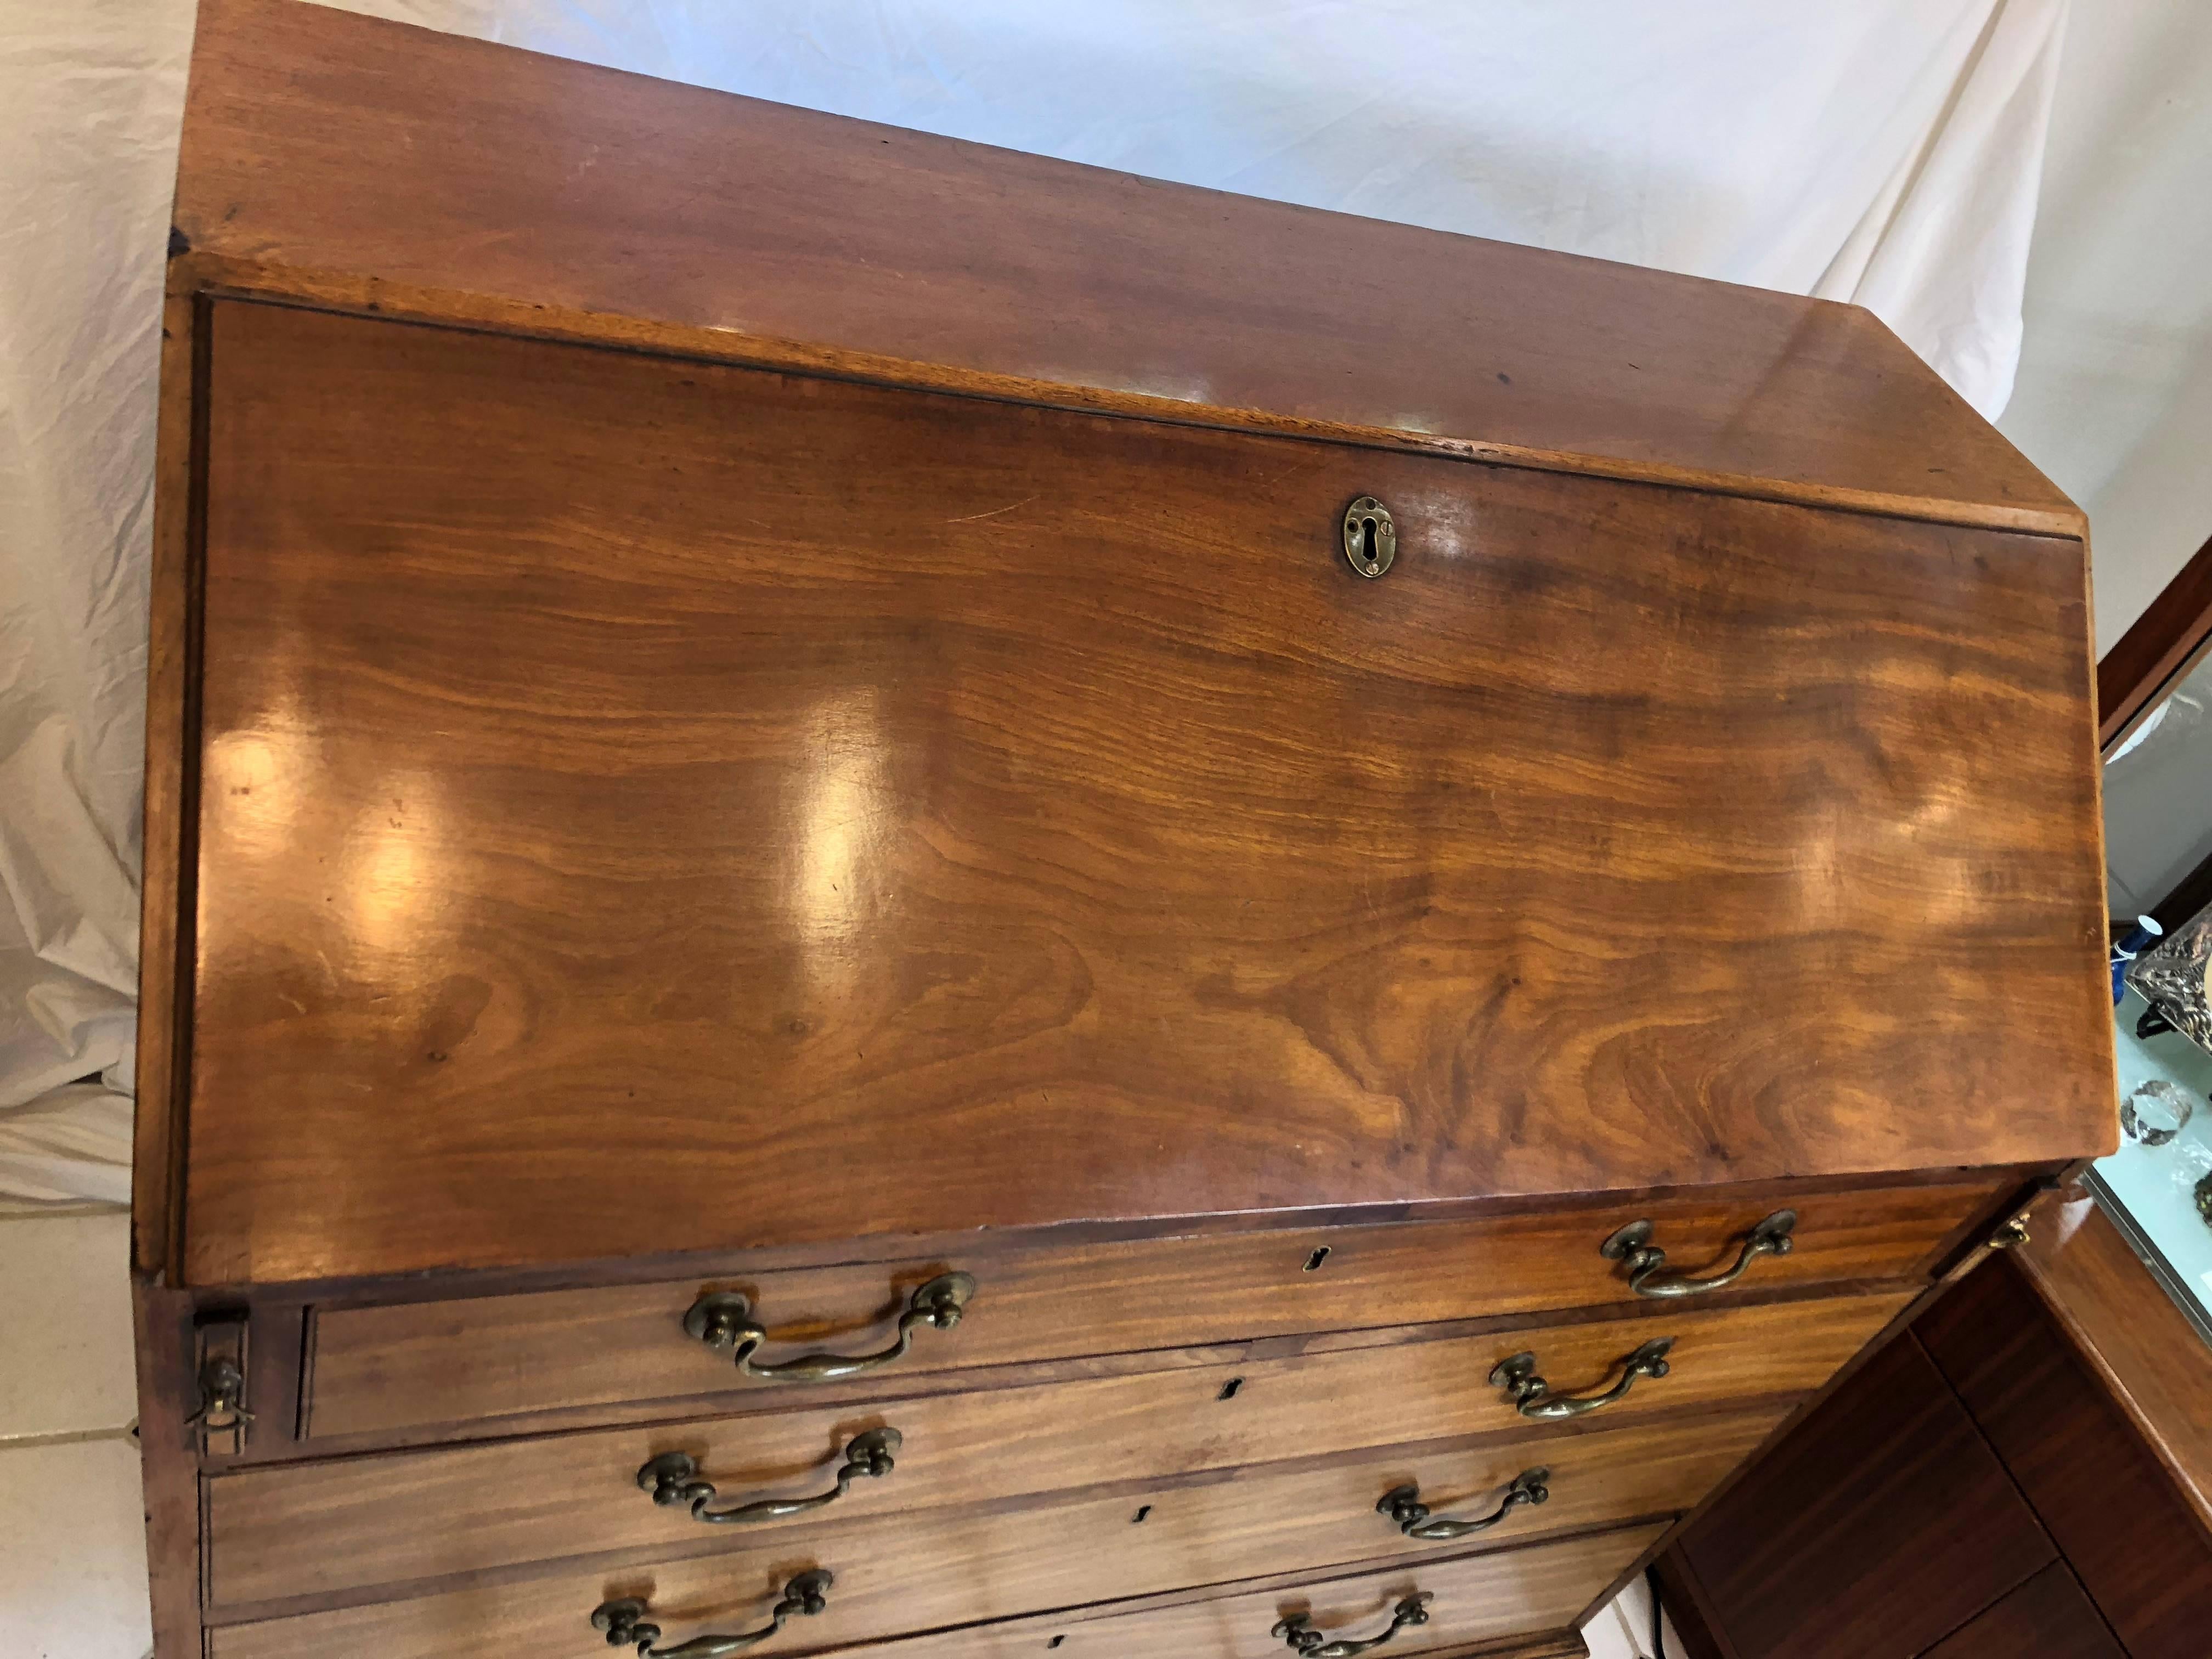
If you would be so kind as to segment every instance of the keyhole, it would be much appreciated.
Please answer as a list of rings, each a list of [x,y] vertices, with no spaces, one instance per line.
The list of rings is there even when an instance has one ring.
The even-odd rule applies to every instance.
[[[1132,1524],[1141,1524],[1146,1521],[1152,1509],[1151,1504],[1146,1504],[1139,1507],[1132,1518]]]
[[[1244,1379],[1241,1377],[1236,1377],[1229,1380],[1223,1387],[1218,1397],[1218,1401],[1227,1401],[1234,1398],[1243,1386]]]
[[[1376,562],[1376,522],[1371,517],[1362,520],[1362,556],[1367,564],[1371,566]]]
[[[1321,1267],[1330,1253],[1331,1247],[1324,1246],[1313,1250],[1304,1265],[1304,1271],[1309,1273],[1316,1272]]]

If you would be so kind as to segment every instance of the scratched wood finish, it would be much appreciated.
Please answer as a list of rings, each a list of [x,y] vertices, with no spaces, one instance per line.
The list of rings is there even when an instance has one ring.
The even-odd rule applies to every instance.
[[[1395,454],[906,393],[237,302],[213,315],[199,872],[185,1255],[193,1281],[272,1280],[1109,1218],[1575,1191],[2073,1157],[2116,1138],[2095,959],[2103,927],[2078,559],[2064,544]],[[1363,582],[1337,547],[1344,501],[1369,490],[1403,526],[1390,574]]]
[[[1902,1293],[1711,1310],[1161,1370],[1128,1376],[777,1412],[224,1473],[207,1483],[212,1598],[232,1604],[425,1577],[467,1568],[684,1540],[693,1533],[687,1516],[654,1507],[635,1484],[638,1468],[661,1451],[690,1452],[720,1492],[793,1496],[823,1489],[848,1440],[870,1428],[896,1427],[905,1441],[890,1474],[857,1483],[837,1505],[841,1518],[921,1510],[1414,1442],[1488,1435],[1538,1437],[1556,1425],[1522,1417],[1487,1377],[1498,1360],[1528,1349],[1557,1394],[1588,1394],[1615,1383],[1623,1358],[1654,1335],[1674,1338],[1668,1376],[1641,1378],[1598,1419],[1609,1426],[1700,1408],[1787,1399],[1817,1389],[1911,1297]]]
[[[820,1347],[858,1354],[885,1347],[913,1289],[950,1269],[975,1270],[981,1289],[951,1333],[926,1332],[884,1380],[1018,1363],[1233,1341],[1283,1334],[1405,1326],[1631,1302],[1625,1268],[1599,1255],[1598,1244],[1629,1220],[1650,1219],[1674,1271],[1709,1276],[1732,1265],[1750,1228],[1785,1204],[1799,1215],[1790,1254],[1759,1258],[1737,1285],[1701,1297],[1715,1303],[1786,1286],[1923,1277],[1940,1242],[1997,1199],[1989,1183],[1823,1193],[1813,1190],[1722,1201],[1705,1196],[1454,1222],[1306,1229],[1029,1250],[984,1259],[962,1255],[642,1285],[316,1310],[307,1431],[316,1437],[410,1431],[544,1411],[738,1392],[804,1398],[803,1388],[736,1376],[726,1354],[707,1349],[684,1333],[682,1316],[704,1290],[742,1291],[773,1338],[766,1361]]]
[[[715,354],[775,355],[1019,392],[1160,410],[1182,419],[1260,420],[1362,431],[1550,461],[1834,496],[2080,533],[2079,512],[1864,309],[1160,182],[732,96],[273,0],[207,0],[201,11],[174,221],[198,258],[313,292],[345,276],[386,306],[411,293],[498,321],[635,339],[641,320],[678,326],[659,338]]]
[[[945,1561],[927,1578],[918,1569],[936,1553],[926,1540],[911,1565],[869,1562],[839,1567],[823,1613],[793,1621],[773,1645],[776,1654],[802,1654],[866,1642],[864,1651],[908,1659],[1057,1654],[1138,1659],[1206,1654],[1224,1659],[1261,1659],[1283,1651],[1269,1628],[1287,1613],[1306,1609],[1329,1634],[1370,1634],[1397,1599],[1418,1588],[1433,1592],[1431,1625],[1402,1631],[1392,1648],[1428,1652],[1486,1638],[1564,1627],[1662,1528],[1649,1524],[1510,1549],[1453,1554],[1352,1575],[1320,1568],[1312,1583],[1239,1592],[1237,1584],[1170,1606],[1123,1612],[1111,1603],[951,1630],[973,1608],[1021,1598],[1024,1586],[1012,1577],[988,1588],[976,1581],[1000,1561],[1028,1563],[1041,1552],[1018,1532],[975,1540],[981,1551],[1001,1543],[1005,1554]],[[441,1659],[466,1648],[582,1658],[605,1645],[586,1620],[601,1598],[621,1594],[646,1598],[672,1644],[705,1633],[757,1626],[788,1575],[836,1553],[799,1549],[776,1561],[749,1553],[740,1563],[718,1557],[646,1568],[569,1571],[517,1584],[216,1629],[210,1632],[210,1659],[286,1659],[302,1651],[375,1654],[379,1659]],[[934,1630],[932,1635],[878,1643],[870,1633],[881,1630]],[[1205,1572],[1202,1553],[1188,1567]]]

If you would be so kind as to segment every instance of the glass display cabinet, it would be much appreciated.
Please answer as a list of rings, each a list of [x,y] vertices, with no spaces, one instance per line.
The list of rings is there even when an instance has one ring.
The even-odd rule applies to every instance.
[[[2108,754],[2104,781],[2110,905],[2118,930],[2142,911],[2156,916],[2165,930],[2119,969],[2125,991],[2115,1006],[2116,1060],[2124,1139],[2118,1152],[2096,1164],[2086,1182],[2124,1237],[2205,1340],[2212,1343],[2212,998],[2208,998],[2205,970],[2212,949],[2212,657],[2176,673],[2165,693]]]

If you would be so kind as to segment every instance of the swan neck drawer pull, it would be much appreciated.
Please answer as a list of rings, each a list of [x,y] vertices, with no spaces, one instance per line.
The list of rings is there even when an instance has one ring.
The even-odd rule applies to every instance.
[[[1376,1636],[1364,1640],[1329,1639],[1322,1632],[1313,1627],[1309,1614],[1302,1613],[1285,1617],[1273,1626],[1270,1635],[1280,1639],[1302,1659],[1348,1659],[1389,1643],[1401,1627],[1428,1623],[1427,1604],[1433,1597],[1431,1592],[1418,1592],[1397,1601],[1389,1626]]]
[[[704,1635],[672,1647],[658,1646],[662,1629],[646,1619],[650,1608],[642,1599],[623,1598],[604,1602],[592,1613],[590,1621],[592,1628],[604,1632],[609,1646],[634,1645],[641,1659],[717,1659],[758,1644],[776,1634],[792,1615],[812,1616],[826,1610],[826,1594],[835,1580],[830,1571],[817,1570],[799,1574],[787,1583],[765,1627],[751,1632],[726,1635]]]
[[[709,1524],[746,1524],[783,1518],[825,1506],[842,1497],[857,1479],[885,1477],[894,1470],[894,1455],[903,1442],[899,1430],[887,1426],[856,1436],[844,1447],[844,1461],[836,1474],[834,1489],[804,1498],[763,1498],[720,1509],[708,1508],[718,1493],[714,1484],[697,1478],[698,1464],[690,1455],[679,1451],[659,1455],[637,1471],[636,1482],[661,1507],[689,1507],[693,1519]]]
[[[749,1298],[738,1292],[710,1292],[701,1296],[686,1313],[684,1322],[686,1333],[711,1348],[731,1351],[738,1374],[770,1381],[813,1382],[838,1379],[888,1365],[908,1352],[916,1331],[925,1327],[948,1331],[958,1323],[964,1308],[977,1292],[977,1280],[967,1273],[955,1272],[936,1277],[915,1290],[899,1319],[894,1344],[878,1352],[857,1357],[812,1352],[774,1364],[756,1364],[754,1355],[769,1339],[766,1330],[751,1321]]]
[[[1419,1485],[1411,1484],[1393,1489],[1377,1502],[1376,1510],[1398,1526],[1404,1536],[1424,1540],[1449,1540],[1486,1531],[1501,1523],[1517,1506],[1542,1504],[1548,1500],[1548,1468],[1536,1468],[1522,1470],[1510,1483],[1494,1512],[1473,1520],[1431,1519],[1431,1510],[1419,1501]]]
[[[1521,1415],[1530,1419],[1555,1419],[1583,1415],[1601,1410],[1627,1396],[1638,1376],[1664,1377],[1670,1369],[1665,1357],[1673,1345],[1672,1338],[1659,1338],[1646,1342],[1620,1361],[1625,1371],[1619,1382],[1601,1395],[1580,1397],[1553,1397],[1547,1381],[1535,1370],[1536,1356],[1525,1351],[1499,1362],[1489,1376],[1490,1383],[1504,1389]]]
[[[1638,1219],[1622,1227],[1602,1242],[1599,1251],[1606,1259],[1622,1262],[1628,1267],[1630,1289],[1638,1296],[1650,1298],[1676,1298],[1710,1293],[1736,1283],[1760,1256],[1789,1255],[1793,1248],[1796,1213],[1786,1208],[1766,1216],[1748,1231],[1733,1267],[1705,1279],[1664,1271],[1666,1250],[1650,1243],[1656,1228],[1649,1219]]]

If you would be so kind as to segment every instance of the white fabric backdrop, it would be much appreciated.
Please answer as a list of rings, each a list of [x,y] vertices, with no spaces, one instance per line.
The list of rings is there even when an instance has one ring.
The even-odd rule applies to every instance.
[[[2019,353],[2021,289],[2068,0],[364,0],[354,9],[642,72],[1156,176],[1869,305],[1985,415],[2003,407]],[[36,1202],[125,1196],[136,939],[145,595],[158,298],[191,11],[189,0],[0,0],[0,1195]]]

